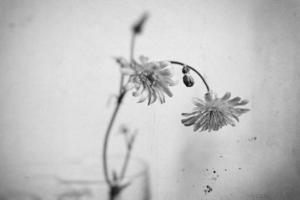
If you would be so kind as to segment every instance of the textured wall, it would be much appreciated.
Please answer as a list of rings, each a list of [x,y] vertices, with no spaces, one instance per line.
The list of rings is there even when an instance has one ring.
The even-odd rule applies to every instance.
[[[0,154],[0,176],[22,169],[26,171],[26,166],[41,164],[65,163],[82,159],[89,156],[99,156],[106,123],[113,107],[112,103],[107,107],[108,97],[118,91],[119,69],[111,57],[120,55],[128,56],[130,31],[128,26],[146,9],[151,15],[143,35],[137,40],[136,54],[144,54],[155,60],[174,59],[187,62],[204,73],[213,90],[221,95],[227,91],[250,100],[249,107],[251,112],[241,117],[241,121],[236,128],[227,127],[216,133],[194,133],[180,123],[180,113],[192,109],[191,97],[203,95],[204,87],[198,83],[192,89],[187,89],[180,85],[173,89],[175,96],[163,105],[156,104],[149,107],[144,104],[136,104],[134,98],[129,95],[118,119],[118,123],[126,123],[140,131],[134,153],[148,160],[151,167],[153,197],[158,200],[177,199],[279,199],[299,199],[300,173],[299,122],[300,108],[298,104],[300,75],[299,62],[300,38],[299,33],[300,21],[299,2],[289,0],[283,1],[195,1],[39,1],[8,1],[0,0]],[[119,152],[123,143],[122,139],[114,134],[111,152]],[[204,192],[207,184],[214,190],[205,196]]]

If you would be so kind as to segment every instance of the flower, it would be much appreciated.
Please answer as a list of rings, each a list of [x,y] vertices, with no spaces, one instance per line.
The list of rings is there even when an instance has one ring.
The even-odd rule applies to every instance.
[[[173,74],[172,70],[166,67],[171,64],[168,62],[148,62],[148,58],[142,56],[139,57],[140,62],[133,61],[130,66],[126,61],[119,62],[122,68],[123,75],[129,75],[129,81],[127,85],[127,90],[132,89],[134,90],[132,94],[136,97],[140,97],[138,103],[144,102],[148,98],[148,105],[153,104],[158,98],[161,103],[165,103],[165,94],[172,98],[173,95],[171,91],[170,92],[169,86],[173,86],[178,82],[172,80]]]
[[[230,99],[231,94],[228,91],[222,98],[218,98],[211,93],[213,92],[209,92],[205,94],[205,102],[201,99],[195,97],[194,103],[195,107],[194,112],[188,113],[182,113],[183,117],[184,116],[188,118],[182,119],[182,123],[186,126],[194,125],[194,131],[201,130],[199,131],[204,131],[208,130],[210,132],[211,130],[216,131],[228,124],[235,127],[235,123],[234,119],[239,122],[239,116],[246,112],[250,109],[243,108],[239,108],[236,106],[242,106],[247,104],[249,100],[243,100],[239,97],[237,97]]]

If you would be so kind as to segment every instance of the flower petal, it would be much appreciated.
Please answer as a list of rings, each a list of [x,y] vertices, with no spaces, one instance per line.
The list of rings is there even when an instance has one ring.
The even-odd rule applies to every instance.
[[[225,115],[224,117],[226,121],[226,123],[232,125],[230,126],[235,126],[235,122],[227,116]]]
[[[159,72],[160,75],[168,77],[173,75],[173,72],[169,69],[164,69],[160,71]]]
[[[185,116],[189,116],[194,115],[200,112],[196,111],[195,112],[187,113],[183,113],[180,115]]]
[[[245,99],[246,100],[243,100],[236,104],[237,105],[239,106],[248,104],[249,102],[249,101]]]
[[[150,105],[152,101],[152,97],[153,93],[150,86],[147,85],[148,93],[148,105]]]
[[[142,64],[146,64],[148,62],[149,58],[143,55],[141,55],[140,54],[139,59]]]
[[[155,88],[155,90],[158,95],[158,97],[160,101],[160,103],[165,103],[165,97],[163,93],[160,89]]]
[[[240,115],[245,113],[249,111],[250,111],[250,109],[240,108],[235,108],[234,110],[237,115],[240,116]]]
[[[140,98],[137,103],[141,103],[145,101],[147,98],[149,94],[148,90],[145,88],[142,93]]]
[[[205,103],[202,99],[198,98],[193,98],[193,104],[196,106],[200,107],[204,107],[205,105]]]
[[[196,116],[194,116],[184,119],[182,119],[181,122],[186,126],[190,126],[194,124],[198,119]]]
[[[159,62],[159,63],[162,69],[163,68],[164,68],[170,65],[171,63],[167,61],[163,61]]]
[[[171,91],[169,90],[168,86],[161,82],[162,81],[158,81],[156,82],[165,93],[170,97],[174,96],[173,95]]]
[[[122,67],[121,69],[120,67],[121,74],[126,75],[131,75],[135,73],[135,71],[133,69],[129,68]]]
[[[220,98],[224,101],[228,100],[230,98],[231,94],[230,92],[226,92],[222,98]]]
[[[143,93],[146,88],[145,89],[145,85],[139,85],[136,87],[136,91],[135,91],[131,94],[135,97],[139,96]]]
[[[234,106],[238,104],[241,99],[240,97],[236,97],[228,101],[228,103]]]
[[[202,126],[201,123],[196,123],[193,128],[193,131],[196,132],[198,130],[200,130],[198,129]]]

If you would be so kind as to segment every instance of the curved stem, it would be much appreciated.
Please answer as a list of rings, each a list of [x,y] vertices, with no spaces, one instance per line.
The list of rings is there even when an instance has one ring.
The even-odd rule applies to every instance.
[[[124,178],[127,168],[131,153],[131,148],[128,148],[126,154],[124,162],[122,168],[119,179],[122,180]],[[132,64],[134,60],[134,50],[136,34],[135,32],[132,32],[131,38],[130,55],[130,60]]]
[[[116,106],[114,110],[108,126],[106,131],[103,148],[103,166],[105,178],[106,183],[110,186],[112,186],[112,182],[109,177],[108,170],[107,157],[108,143],[111,130],[114,123],[117,115],[120,108],[120,106],[124,97],[126,93],[126,91],[122,91],[119,96],[118,99]]]
[[[124,76],[122,73],[120,83],[119,94],[117,103],[110,120],[106,131],[104,141],[102,159],[103,157],[103,167],[105,179],[106,183],[110,186],[111,189],[113,187],[113,183],[110,179],[109,176],[107,158],[108,145],[110,133],[115,121],[117,115],[119,110],[122,103],[122,101],[127,91],[124,88]],[[134,57],[134,49],[136,33],[132,33],[131,39],[130,50],[130,58],[131,62],[133,61]],[[124,168],[126,169],[122,173],[124,177],[126,170],[128,162],[128,160],[125,164]],[[126,159],[129,159],[130,156],[126,156]]]
[[[170,63],[179,65],[188,67],[189,69],[193,71],[200,77],[206,88],[209,93],[210,89],[206,81],[203,76],[202,76],[200,72],[199,72],[194,68],[188,65],[181,62],[175,61],[169,61]]]

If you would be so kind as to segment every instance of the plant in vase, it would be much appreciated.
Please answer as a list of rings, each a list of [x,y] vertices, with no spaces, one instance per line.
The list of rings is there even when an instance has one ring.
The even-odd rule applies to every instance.
[[[237,120],[239,122],[239,116],[250,110],[248,109],[239,107],[245,105],[249,102],[238,97],[231,98],[231,94],[228,92],[220,98],[212,91],[204,78],[197,69],[183,62],[171,60],[159,61],[150,61],[146,56],[140,56],[137,60],[134,55],[134,50],[136,37],[142,33],[148,15],[144,14],[132,28],[130,51],[130,56],[129,60],[122,57],[116,57],[115,59],[120,68],[121,76],[119,91],[117,98],[116,104],[105,134],[102,157],[103,161],[103,169],[105,180],[109,188],[109,194],[110,200],[118,199],[123,190],[130,185],[130,180],[125,180],[126,173],[136,135],[136,132],[131,133],[124,126],[121,132],[125,135],[126,147],[127,151],[121,169],[119,173],[114,170],[109,171],[108,164],[108,158],[107,153],[109,137],[117,115],[120,108],[126,95],[131,92],[133,96],[138,98],[138,103],[147,102],[148,106],[159,101],[162,105],[166,100],[166,96],[173,97],[170,87],[174,86],[178,83],[173,78],[174,73],[171,66],[177,66],[181,69],[183,76],[183,82],[186,87],[192,87],[194,83],[193,73],[198,76],[205,86],[207,91],[204,95],[204,99],[196,97],[193,102],[194,106],[194,110],[189,113],[182,113],[184,118],[180,121],[186,126],[193,126],[193,131],[217,131],[224,126],[228,125],[235,126]]]

